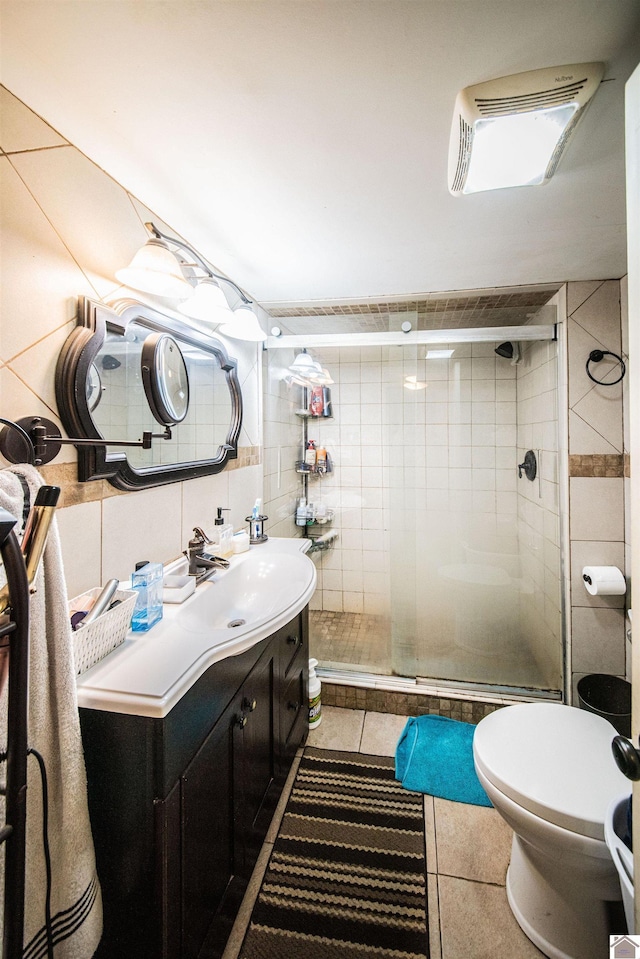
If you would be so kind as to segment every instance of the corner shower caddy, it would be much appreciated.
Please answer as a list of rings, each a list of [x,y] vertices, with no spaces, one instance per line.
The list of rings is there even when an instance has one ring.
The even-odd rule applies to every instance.
[[[323,414],[312,413],[308,407],[309,396],[307,387],[303,387],[303,406],[295,411],[295,415],[300,418],[302,427],[302,446],[303,454],[307,447],[308,439],[308,425],[310,419],[319,421],[333,418],[333,413]],[[319,551],[331,548],[332,542],[322,544],[314,542],[323,534],[312,535],[310,529],[316,527],[330,527],[335,515],[334,510],[328,509],[324,515],[324,519],[314,519],[301,527],[303,537],[313,541],[309,552]],[[296,472],[302,476],[300,497],[308,501],[309,485],[309,478],[322,478],[325,473],[314,468],[305,468],[304,459],[296,461]],[[330,463],[330,455],[327,451],[327,458]]]

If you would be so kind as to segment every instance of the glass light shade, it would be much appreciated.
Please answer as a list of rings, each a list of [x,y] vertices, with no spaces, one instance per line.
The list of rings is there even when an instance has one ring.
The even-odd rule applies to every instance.
[[[307,376],[317,376],[322,375],[322,368],[318,362],[314,360],[307,352],[302,352],[298,354],[289,368],[291,372]]]
[[[233,321],[233,315],[223,291],[215,281],[209,278],[204,278],[199,281],[194,293],[188,300],[178,306],[179,312],[208,324],[214,325]]]
[[[193,289],[183,275],[176,257],[162,240],[150,239],[134,256],[129,266],[116,272],[117,279],[132,289],[138,290],[169,298],[185,299],[193,294]]]
[[[506,116],[478,119],[475,124],[468,174],[463,190],[464,194],[503,188],[527,185],[538,185],[544,181],[546,171],[554,151],[566,128],[579,108],[577,103]]]
[[[219,327],[218,332],[231,338],[253,342],[260,342],[267,339],[267,334],[261,327],[255,314],[248,304],[243,304],[233,311],[233,318],[228,322]]]

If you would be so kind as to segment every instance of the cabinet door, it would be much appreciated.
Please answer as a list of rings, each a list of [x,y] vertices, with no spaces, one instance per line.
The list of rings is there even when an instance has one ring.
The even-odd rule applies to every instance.
[[[237,833],[243,849],[242,874],[247,880],[254,866],[277,802],[275,780],[276,756],[276,716],[274,698],[277,658],[277,647],[272,645],[252,671],[240,691],[240,720],[234,724],[234,756],[236,804],[235,808]]]
[[[211,923],[220,911],[227,892],[235,874],[237,852],[234,835],[233,808],[233,719],[235,712],[233,703],[215,726],[181,777],[182,801],[182,905],[183,959],[196,959]]]
[[[278,696],[280,717],[279,738],[279,759],[281,780],[285,779],[298,747],[305,743],[308,731],[308,619],[306,610],[277,634],[280,650],[280,687]]]

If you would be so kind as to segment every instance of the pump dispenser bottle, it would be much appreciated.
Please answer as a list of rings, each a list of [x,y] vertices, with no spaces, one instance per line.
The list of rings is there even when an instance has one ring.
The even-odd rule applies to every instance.
[[[214,522],[214,529],[212,539],[215,554],[225,559],[234,553],[233,541],[233,535],[234,531],[232,523],[226,523],[222,512],[229,511],[219,507],[217,509],[217,516]]]

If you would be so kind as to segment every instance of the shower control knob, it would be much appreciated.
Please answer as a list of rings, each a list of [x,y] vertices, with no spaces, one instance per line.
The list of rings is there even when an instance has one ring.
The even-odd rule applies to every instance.
[[[535,480],[537,473],[537,461],[536,456],[533,450],[527,450],[523,463],[518,464],[518,468],[519,478],[522,478],[523,471],[528,480],[532,481]]]
[[[633,781],[640,781],[640,752],[633,744],[630,740],[622,736],[616,736],[612,742],[612,750],[615,761],[618,767],[625,777]]]

